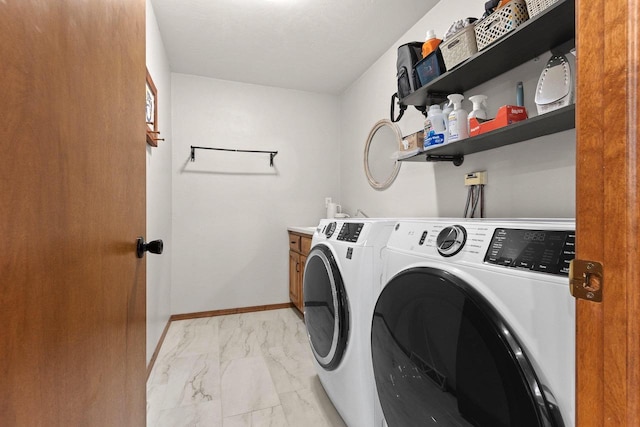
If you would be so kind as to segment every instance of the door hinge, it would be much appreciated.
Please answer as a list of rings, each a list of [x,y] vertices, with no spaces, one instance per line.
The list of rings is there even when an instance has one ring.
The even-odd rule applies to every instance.
[[[570,290],[573,297],[595,302],[602,302],[603,275],[603,267],[601,263],[594,261],[590,261],[574,259],[570,264],[569,278],[570,282]]]

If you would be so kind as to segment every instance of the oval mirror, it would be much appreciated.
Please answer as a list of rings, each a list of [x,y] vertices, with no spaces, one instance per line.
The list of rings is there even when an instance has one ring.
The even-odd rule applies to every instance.
[[[366,175],[369,183],[373,188],[381,190],[388,188],[393,182],[398,175],[401,163],[395,157],[396,152],[400,150],[402,142],[401,132],[398,126],[394,123],[387,119],[382,119],[374,125],[369,134],[366,143],[364,153],[364,166]]]

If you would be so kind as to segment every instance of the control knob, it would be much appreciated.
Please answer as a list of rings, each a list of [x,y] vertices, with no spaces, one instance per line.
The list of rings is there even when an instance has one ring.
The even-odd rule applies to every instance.
[[[325,234],[327,238],[329,238],[333,235],[335,231],[337,226],[336,222],[333,222],[329,223],[325,231]]]
[[[436,241],[438,251],[442,256],[447,257],[455,255],[463,248],[466,241],[466,232],[465,228],[459,225],[453,225],[443,229],[438,235]]]

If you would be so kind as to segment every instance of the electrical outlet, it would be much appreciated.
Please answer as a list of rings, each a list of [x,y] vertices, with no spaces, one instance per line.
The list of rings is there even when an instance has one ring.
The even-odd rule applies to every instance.
[[[488,182],[487,171],[479,171],[466,174],[464,180],[465,186],[480,185],[486,185]]]
[[[333,202],[331,197],[325,197],[325,208],[327,208],[329,203]]]

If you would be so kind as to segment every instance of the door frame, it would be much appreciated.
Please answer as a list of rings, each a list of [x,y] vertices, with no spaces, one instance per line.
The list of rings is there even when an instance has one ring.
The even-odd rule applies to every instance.
[[[576,138],[576,258],[601,262],[604,268],[602,304],[578,299],[576,318],[577,329],[576,356],[576,418],[578,427],[640,425],[640,275],[637,266],[640,255],[638,243],[638,218],[640,214],[638,132],[639,107],[637,98],[640,49],[639,0],[577,0],[576,18],[577,76]]]

